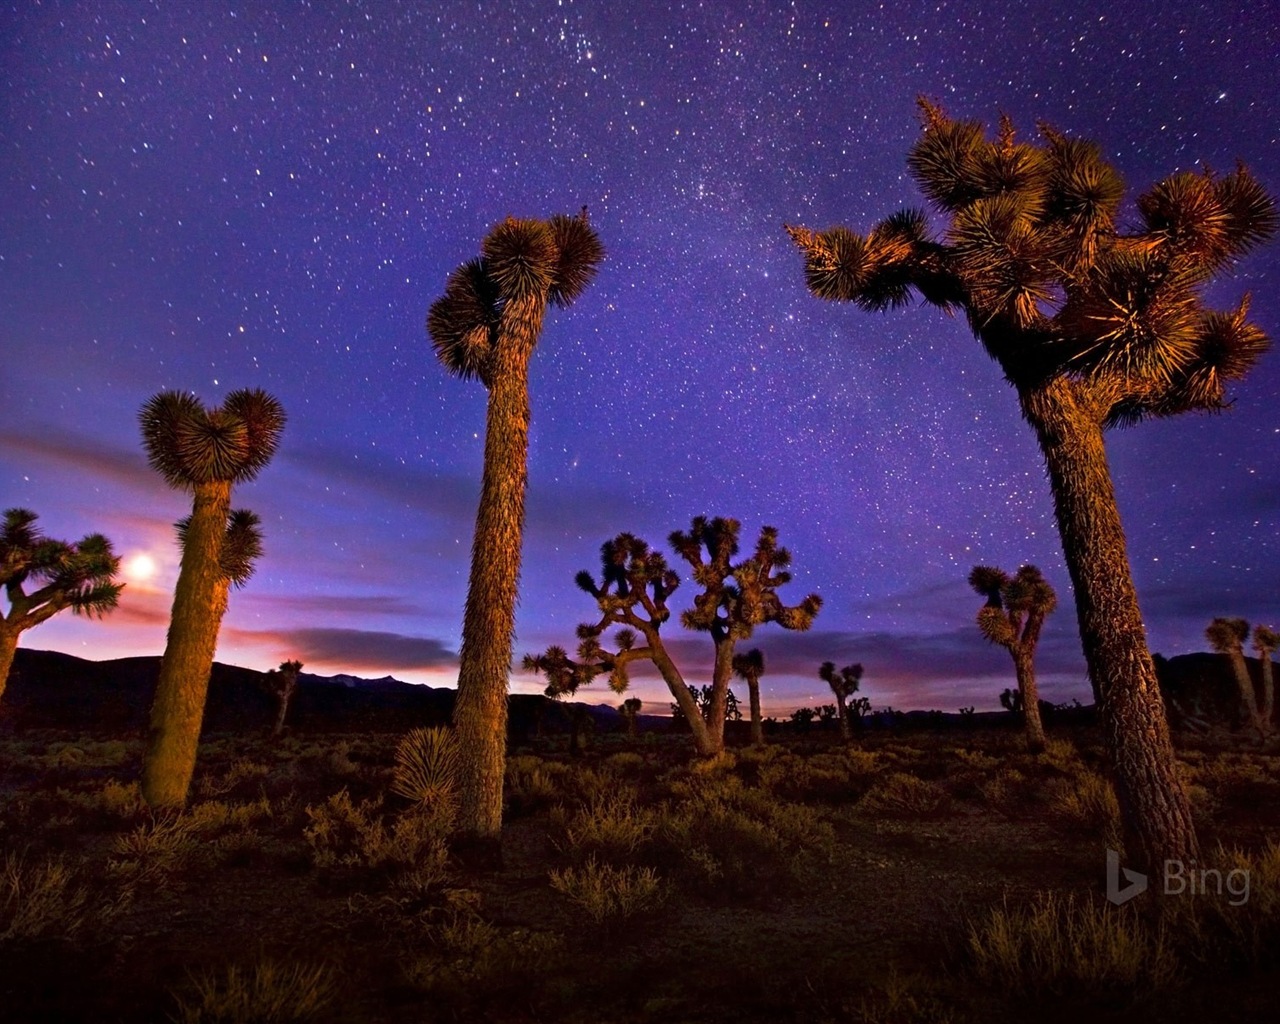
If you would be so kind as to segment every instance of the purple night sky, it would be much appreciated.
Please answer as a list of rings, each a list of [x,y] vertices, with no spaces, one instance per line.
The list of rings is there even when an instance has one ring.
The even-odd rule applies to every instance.
[[[309,670],[453,684],[481,464],[485,391],[438,366],[422,325],[448,274],[506,214],[542,217],[587,206],[609,257],[576,307],[551,313],[533,365],[529,508],[515,655],[574,641],[574,627],[594,610],[572,575],[596,566],[599,543],[625,529],[658,545],[696,514],[735,516],[749,548],[762,524],[774,524],[795,558],[789,604],[815,589],[826,601],[812,633],[756,632],[771,671],[762,682],[767,714],[830,699],[817,664],[862,661],[873,706],[995,708],[1013,665],[979,636],[967,573],[974,564],[1039,564],[1062,598],[1040,645],[1042,693],[1054,701],[1089,696],[1040,453],[1008,387],[962,322],[921,306],[880,316],[810,298],[783,223],[861,228],[905,205],[924,206],[905,170],[919,92],[991,125],[1005,111],[1029,134],[1039,118],[1099,142],[1135,192],[1177,169],[1245,161],[1273,192],[1280,190],[1280,21],[1261,3],[644,3],[234,4],[18,1],[0,15],[0,57],[7,72],[0,126],[0,505],[32,508],[49,535],[69,540],[101,530],[125,558],[130,582],[117,613],[98,623],[63,615],[22,636],[22,644],[96,659],[162,652],[177,556],[172,525],[190,505],[145,465],[135,417],[144,400],[162,389],[190,390],[210,405],[237,387],[265,387],[291,417],[275,461],[233,500],[263,516],[267,552],[224,620],[218,659],[263,669],[298,656]],[[1230,412],[1154,423],[1111,435],[1110,454],[1152,648],[1168,655],[1201,649],[1208,619],[1227,614],[1279,625],[1280,352],[1271,352],[1234,393]],[[1220,308],[1251,289],[1255,321],[1280,337],[1280,242],[1241,264],[1209,293]],[[707,681],[710,641],[668,626],[691,682]],[[632,685],[649,710],[666,710],[666,687],[643,674]],[[617,701],[602,683],[581,699]],[[515,691],[540,688],[517,673]]]

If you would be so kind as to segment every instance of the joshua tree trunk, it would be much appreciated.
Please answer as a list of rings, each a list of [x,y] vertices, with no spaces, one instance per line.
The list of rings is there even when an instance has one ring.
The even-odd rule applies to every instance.
[[[1261,711],[1261,718],[1268,735],[1274,728],[1274,691],[1272,661],[1270,651],[1261,651],[1260,656],[1261,676],[1263,691],[1263,703]]]
[[[733,638],[725,637],[716,639],[711,698],[708,710],[708,735],[710,742],[709,754],[713,755],[724,751],[724,731],[727,712],[727,698],[735,644]]]
[[[524,308],[507,310],[513,325],[510,342],[497,346],[488,403],[482,487],[473,541],[471,569],[464,618],[454,722],[459,748],[459,830],[463,837],[495,858],[499,853],[507,723],[507,697],[521,556],[530,409],[527,383],[528,365],[541,325],[546,300],[534,298],[517,300]]]
[[[276,737],[281,736],[283,732],[289,703],[292,691],[285,692],[283,691],[277,695],[278,703],[277,714],[271,736]]]
[[[1259,708],[1254,687],[1243,651],[1238,647],[1226,655],[1231,665],[1247,724],[1261,735],[1266,735],[1267,730],[1264,718]]]
[[[749,675],[747,679],[749,695],[750,715],[750,733],[752,746],[761,747],[765,745],[762,722],[762,714],[758,679]]]
[[[2,699],[15,656],[20,633],[18,629],[7,629],[0,623],[0,699]]]
[[[852,743],[852,733],[849,718],[849,711],[846,704],[846,698],[842,695],[837,695],[837,705],[839,725],[842,741],[846,744]]]
[[[713,755],[716,751],[712,744],[712,739],[697,702],[694,698],[675,665],[667,654],[659,641],[655,642],[656,634],[650,636],[646,634],[650,646],[653,651],[652,660],[667,685],[690,728],[696,752],[705,757]]]
[[[1029,752],[1036,754],[1043,752],[1046,747],[1046,739],[1039,706],[1039,701],[1032,653],[1020,647],[1013,654],[1017,683],[1022,696],[1025,732]]]
[[[1100,700],[1100,711],[1128,842],[1128,854],[1147,870],[1160,870],[1167,859],[1188,863],[1198,857],[1198,843],[1187,797],[1178,774],[1168,724],[1146,639],[1105,451],[1099,409],[1088,406],[1075,383],[1060,375],[1041,385],[1019,389],[1022,412],[1037,434],[1050,480],[1065,557],[1072,580],[1083,647],[1090,676]]]
[[[223,480],[195,485],[194,505],[183,547],[181,566],[175,589],[170,626],[152,710],[142,778],[142,795],[151,808],[181,808],[186,800],[195,764],[210,675],[221,621],[227,605],[228,589],[220,561],[230,507],[231,481]]]

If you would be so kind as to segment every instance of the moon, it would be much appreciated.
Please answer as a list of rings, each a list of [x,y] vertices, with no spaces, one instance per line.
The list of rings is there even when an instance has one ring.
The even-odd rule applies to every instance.
[[[128,580],[140,583],[151,579],[156,573],[158,567],[153,557],[145,552],[136,554],[129,559],[124,568],[124,572]]]

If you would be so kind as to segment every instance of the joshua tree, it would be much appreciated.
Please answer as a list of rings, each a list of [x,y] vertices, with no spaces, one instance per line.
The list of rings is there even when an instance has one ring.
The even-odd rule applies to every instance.
[[[664,645],[659,629],[671,616],[666,602],[680,582],[663,557],[631,534],[622,534],[601,546],[602,572],[599,584],[588,571],[576,575],[578,586],[595,598],[602,617],[596,622],[579,625],[578,662],[569,661],[561,671],[585,673],[587,679],[608,672],[611,688],[623,693],[629,683],[628,666],[633,660],[651,660],[670,689],[679,710],[689,724],[698,754],[709,757],[723,750],[724,725],[731,703],[729,690],[735,644],[751,636],[756,626],[771,621],[789,629],[807,630],[822,603],[818,595],[809,595],[798,607],[783,606],[775,591],[791,578],[781,567],[789,564],[789,553],[776,545],[776,529],[763,527],[754,554],[735,564],[739,523],[730,519],[696,517],[688,534],[674,532],[670,539],[677,552],[692,564],[694,580],[704,588],[680,619],[686,628],[711,633],[715,655],[712,683],[704,689],[705,715],[699,708],[699,692],[688,685]],[[613,626],[621,627],[615,635],[616,652],[601,646],[600,637]],[[526,666],[538,666],[539,658],[529,657]],[[645,642],[637,648],[638,633]],[[710,558],[702,560],[704,547]]]
[[[619,705],[618,709],[624,720],[626,733],[629,737],[635,737],[637,730],[637,719],[644,703],[638,698],[633,697],[625,700]]]
[[[278,401],[259,389],[242,389],[228,394],[221,407],[208,410],[189,394],[163,392],[146,402],[139,417],[149,462],[173,487],[194,493],[193,513],[179,525],[182,559],[175,590],[169,631],[152,710],[142,781],[143,796],[152,807],[180,807],[185,802],[193,770],[216,643],[230,585],[245,580],[260,547],[256,515],[230,511],[232,484],[253,479],[274,455],[286,417]]]
[[[289,703],[297,688],[299,675],[303,666],[297,659],[282,662],[278,669],[269,671],[264,678],[264,684],[277,701],[277,713],[271,735],[278,738],[283,732]]]
[[[765,670],[764,655],[758,647],[743,653],[735,654],[732,661],[733,674],[747,683],[749,696],[751,742],[753,746],[760,747],[764,745],[763,729],[759,685],[759,681]]]
[[[1105,428],[1197,409],[1221,409],[1227,382],[1243,376],[1268,344],[1262,331],[1247,320],[1247,299],[1228,313],[1208,310],[1200,291],[1216,272],[1275,232],[1274,202],[1243,166],[1225,176],[1179,171],[1138,198],[1136,229],[1123,233],[1116,222],[1125,186],[1098,146],[1041,125],[1041,143],[1020,142],[1007,118],[992,142],[978,122],[954,120],[933,104],[921,99],[925,132],[908,155],[908,167],[925,195],[951,223],[942,241],[931,237],[923,211],[899,211],[863,236],[840,226],[823,232],[787,228],[805,256],[807,284],[819,298],[852,301],[871,311],[905,305],[914,289],[928,302],[948,310],[963,309],[973,330],[1015,389],[1023,416],[1034,429],[1045,459],[1066,561],[1072,579],[1085,657],[1099,706],[1132,857],[1150,866],[1196,858],[1198,845],[1149,654],[1104,447]]]
[[[1238,690],[1241,706],[1248,725],[1263,736],[1269,731],[1260,711],[1254,687],[1244,655],[1244,644],[1249,640],[1250,626],[1245,619],[1220,617],[1214,619],[1206,629],[1206,638],[1216,652],[1226,656],[1231,666]]]
[[[1263,705],[1260,713],[1268,731],[1274,729],[1274,692],[1272,662],[1272,655],[1280,644],[1280,634],[1271,628],[1263,625],[1255,625],[1253,633],[1253,644],[1260,661],[1263,690]]]
[[[69,607],[76,614],[100,617],[115,608],[124,585],[113,582],[120,565],[108,539],[99,534],[88,535],[74,544],[45,537],[35,525],[37,514],[23,508],[6,509],[0,533],[0,580],[9,608],[0,619],[0,698],[4,693],[20,634]]]
[[[852,740],[850,717],[847,701],[858,690],[864,670],[862,664],[852,664],[837,671],[834,662],[826,661],[820,666],[819,677],[827,682],[836,697],[839,722],[842,739],[847,743]]]
[[[458,831],[473,843],[496,854],[500,834],[505,756],[508,676],[510,670],[523,531],[529,421],[528,366],[541,333],[547,304],[566,308],[588,287],[604,251],[583,210],[577,218],[557,214],[547,221],[509,218],[493,228],[482,243],[481,256],[460,266],[448,278],[443,296],[431,305],[426,326],[439,359],[449,371],[465,379],[478,378],[489,392],[482,484],[473,542],[470,580],[465,609],[454,723],[460,749]]]
[[[708,724],[712,753],[722,750],[733,658],[738,641],[751,638],[756,626],[771,622],[790,630],[807,631],[821,607],[821,597],[812,593],[795,606],[784,606],[775,591],[790,581],[790,552],[777,544],[777,529],[767,526],[762,528],[752,556],[734,563],[738,550],[739,521],[718,517],[709,520],[701,516],[693,518],[689,532],[674,531],[668,539],[675,551],[691,565],[693,580],[704,589],[694,597],[694,607],[682,613],[681,622],[688,629],[710,633],[715,653]]]
[[[978,626],[988,641],[1006,648],[1013,658],[1028,748],[1033,754],[1045,750],[1045,735],[1040,713],[1034,666],[1034,656],[1045,617],[1056,608],[1057,594],[1035,566],[1024,564],[1013,577],[998,568],[976,565],[969,575],[969,585],[987,601],[977,615]]]

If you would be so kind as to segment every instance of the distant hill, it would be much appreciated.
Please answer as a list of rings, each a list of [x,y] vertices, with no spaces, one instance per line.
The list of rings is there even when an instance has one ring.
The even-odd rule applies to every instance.
[[[159,656],[92,661],[61,653],[19,648],[0,707],[0,723],[10,728],[63,728],[116,733],[145,730],[159,669]],[[288,727],[300,731],[402,731],[414,727],[449,722],[456,692],[452,689],[405,683],[388,676],[373,681],[346,674],[328,677],[303,672],[288,712]],[[248,732],[269,730],[274,722],[276,700],[262,687],[263,672],[214,662],[204,722],[204,732]],[[521,738],[535,729],[539,719],[551,732],[568,730],[566,706],[539,695],[511,696],[509,716],[513,738]],[[612,707],[582,704],[602,732],[621,728],[621,717]]]

